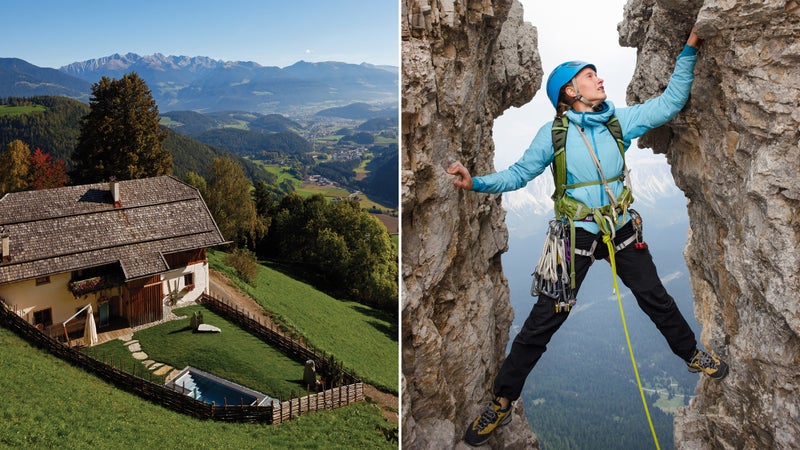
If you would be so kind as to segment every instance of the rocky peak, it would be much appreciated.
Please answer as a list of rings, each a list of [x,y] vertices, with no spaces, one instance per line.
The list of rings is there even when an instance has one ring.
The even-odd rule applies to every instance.
[[[638,48],[637,68],[628,92],[628,102],[639,102],[655,95],[664,88],[675,58],[696,19],[697,31],[705,40],[700,50],[691,99],[682,113],[666,125],[644,136],[638,143],[667,155],[676,183],[689,199],[690,237],[685,252],[695,298],[695,314],[703,330],[701,344],[728,360],[731,372],[722,383],[701,378],[692,404],[678,412],[675,422],[675,447],[689,449],[798,448],[800,441],[800,279],[798,275],[800,239],[800,120],[797,63],[800,58],[800,7],[796,1],[751,2],[743,0],[631,0],[625,8],[625,18],[619,27],[621,44]]]
[[[507,237],[500,197],[463,192],[453,187],[445,169],[451,161],[460,160],[474,173],[493,172],[492,122],[507,108],[528,103],[542,82],[535,28],[522,20],[522,5],[512,0],[479,1],[469,0],[403,0],[401,13],[403,97],[402,109],[403,157],[402,174],[403,280],[402,342],[403,440],[404,448],[427,449],[451,448],[459,442],[468,422],[479,413],[480,403],[490,399],[492,380],[504,356],[513,313],[507,283],[501,269],[500,255],[506,249]],[[538,448],[538,444],[525,420],[515,420],[500,430],[490,443],[506,448]],[[516,415],[525,417],[519,404]]]
[[[155,70],[160,71],[169,70],[191,72],[202,72],[213,69],[235,66],[241,66],[249,68],[257,68],[262,67],[255,62],[234,62],[218,60],[202,56],[176,56],[172,55],[166,56],[160,53],[142,56],[134,53],[127,53],[123,55],[117,53],[112,55],[74,63],[64,66],[59,70],[77,77],[84,77],[98,72],[137,71]]]

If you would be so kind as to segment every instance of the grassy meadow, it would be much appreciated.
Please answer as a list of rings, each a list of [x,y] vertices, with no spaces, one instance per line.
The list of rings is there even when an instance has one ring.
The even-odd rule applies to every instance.
[[[29,114],[39,112],[43,112],[47,110],[46,106],[38,105],[14,106],[4,105],[0,105],[0,117],[7,116],[16,116]]]
[[[334,410],[304,415],[292,421],[277,425],[238,424],[203,421],[173,412],[117,389],[104,381],[34,347],[5,328],[0,327],[0,391],[4,393],[0,408],[0,448],[40,449],[61,448],[151,448],[338,449],[366,448],[375,449],[397,449],[397,442],[387,441],[382,431],[391,428],[376,407],[365,402]]]
[[[209,250],[208,256],[211,267],[224,273],[237,282],[238,286],[278,319],[301,334],[315,347],[331,354],[364,381],[388,392],[398,394],[399,354],[398,319],[380,311],[358,303],[338,300],[329,296],[270,267],[260,266],[256,287],[251,286],[238,279],[232,269],[223,263],[224,253]]]

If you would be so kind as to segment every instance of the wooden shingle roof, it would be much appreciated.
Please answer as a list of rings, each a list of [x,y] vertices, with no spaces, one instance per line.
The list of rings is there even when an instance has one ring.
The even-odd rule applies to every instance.
[[[0,199],[0,235],[10,237],[10,260],[0,262],[0,284],[110,264],[119,263],[126,280],[154,275],[170,270],[162,255],[219,245],[225,241],[197,189],[169,176],[118,182],[121,205],[115,208],[108,183],[102,183],[8,194]]]

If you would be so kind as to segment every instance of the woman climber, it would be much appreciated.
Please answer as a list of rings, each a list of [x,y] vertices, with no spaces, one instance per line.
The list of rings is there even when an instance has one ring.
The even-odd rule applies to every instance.
[[[474,178],[459,161],[450,165],[446,171],[455,177],[452,184],[462,189],[488,193],[499,193],[519,189],[539,175],[551,164],[566,166],[566,178],[554,196],[556,217],[568,230],[566,239],[571,267],[560,267],[559,274],[567,281],[555,284],[559,293],[540,289],[538,298],[494,380],[493,391],[494,398],[468,427],[464,436],[465,443],[475,446],[484,444],[496,428],[511,422],[511,403],[519,398],[526,378],[544,352],[549,341],[568,316],[570,304],[595,259],[615,257],[617,274],[634,295],[640,308],[650,317],[667,341],[672,351],[685,361],[689,372],[701,372],[718,381],[726,376],[729,368],[725,362],[699,349],[693,332],[659,279],[651,254],[639,236],[641,228],[634,211],[627,208],[633,198],[624,183],[625,175],[624,153],[632,140],[672,119],[683,107],[689,96],[700,39],[693,28],[678,60],[666,90],[660,96],[630,107],[617,108],[607,99],[602,79],[597,76],[595,65],[580,61],[570,61],[557,66],[548,77],[546,88],[547,94],[556,111],[556,120],[541,127],[531,144],[518,161],[506,170]],[[558,179],[558,167],[554,167],[554,176]]]

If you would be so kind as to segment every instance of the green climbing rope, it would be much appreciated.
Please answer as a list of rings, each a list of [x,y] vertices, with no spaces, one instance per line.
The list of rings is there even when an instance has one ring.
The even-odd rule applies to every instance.
[[[614,244],[612,236],[608,234],[604,234],[603,241],[607,244],[609,255],[609,259],[612,271],[614,291],[616,292],[622,323],[628,348],[630,355],[636,380],[650,429],[657,450],[660,450],[659,442],[656,434],[647,403],[638,371],[628,330],[624,313],[622,301],[617,281]]]

